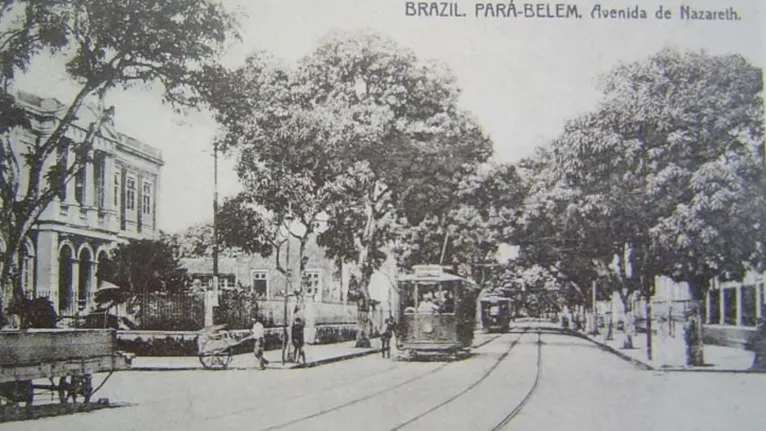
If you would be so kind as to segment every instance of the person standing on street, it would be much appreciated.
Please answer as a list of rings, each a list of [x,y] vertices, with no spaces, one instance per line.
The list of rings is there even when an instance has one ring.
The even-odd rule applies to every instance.
[[[390,357],[391,348],[390,347],[390,342],[392,335],[394,323],[393,321],[393,317],[389,317],[384,321],[381,333],[381,352],[383,358]]]
[[[300,317],[296,317],[292,326],[292,330],[291,335],[292,341],[295,351],[295,360],[305,366],[306,362],[305,353],[303,349],[304,345],[304,325]]]
[[[258,318],[253,318],[254,323],[252,329],[251,328],[252,335],[251,335],[254,340],[254,354],[259,364],[259,369],[264,370],[269,361],[265,359],[264,355],[265,341],[265,330],[263,325]]]

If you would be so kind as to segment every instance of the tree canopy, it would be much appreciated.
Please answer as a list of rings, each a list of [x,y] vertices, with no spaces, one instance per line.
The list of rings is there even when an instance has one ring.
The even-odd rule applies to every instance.
[[[5,289],[15,284],[14,295],[20,301],[24,294],[17,274],[21,244],[40,214],[54,198],[60,185],[69,182],[90,160],[94,141],[105,123],[109,122],[116,109],[102,106],[109,90],[140,85],[159,84],[163,90],[163,100],[179,109],[198,104],[200,84],[207,71],[213,67],[226,42],[236,36],[236,21],[218,2],[211,0],[137,0],[127,1],[107,0],[95,2],[84,0],[9,0],[0,11],[0,22],[5,30],[0,37],[0,112],[9,113],[0,126],[1,153],[0,162],[0,221],[7,245],[1,280]],[[64,102],[59,116],[45,127],[51,130],[36,136],[29,145],[20,145],[12,134],[18,126],[27,127],[39,119],[23,115],[12,89],[16,76],[36,64],[32,61],[43,54],[65,59],[68,78],[78,88],[73,99]],[[82,124],[83,108],[87,103],[98,108],[91,122]],[[78,128],[84,130],[84,138],[71,140],[72,130]],[[74,159],[63,156],[71,149]],[[22,170],[27,181],[21,182]]]

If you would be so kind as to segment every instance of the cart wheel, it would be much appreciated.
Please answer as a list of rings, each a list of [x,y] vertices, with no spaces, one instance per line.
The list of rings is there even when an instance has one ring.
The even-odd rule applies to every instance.
[[[92,376],[91,374],[86,374],[77,378],[79,381],[78,387],[79,385],[78,392],[84,397],[84,404],[87,405],[90,403],[91,397],[93,393]]]
[[[18,403],[24,402],[28,408],[32,405],[34,398],[34,387],[32,381],[14,381],[16,382],[0,383],[0,406],[5,405],[18,405]]]
[[[34,398],[34,389],[33,382],[31,381],[26,381],[26,406],[30,408],[33,404]]]
[[[67,377],[61,377],[57,388],[60,404],[66,404],[71,397],[72,403],[76,403],[78,396],[82,396],[84,404],[89,404],[93,392],[92,379],[92,374],[86,374],[84,375],[72,376],[67,379]]]
[[[199,354],[199,359],[205,369],[226,369],[232,360],[232,353],[228,350],[224,351],[220,351],[209,353],[203,353]]]

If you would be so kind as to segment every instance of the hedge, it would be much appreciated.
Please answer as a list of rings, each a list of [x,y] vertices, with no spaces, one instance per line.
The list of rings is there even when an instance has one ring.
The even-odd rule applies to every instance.
[[[138,356],[194,356],[198,354],[197,340],[198,336],[194,333],[176,334],[164,334],[160,332],[147,336],[143,334],[132,337],[130,331],[126,331],[119,334],[117,340],[118,348],[123,351],[133,353]],[[315,344],[330,344],[353,340],[356,336],[356,329],[354,325],[322,325],[316,327]],[[282,346],[282,328],[268,328],[265,335],[265,350],[279,350]],[[253,351],[253,340],[248,340],[233,348],[233,354],[249,353]],[[236,339],[241,339],[251,335],[248,330],[231,331],[232,336]]]

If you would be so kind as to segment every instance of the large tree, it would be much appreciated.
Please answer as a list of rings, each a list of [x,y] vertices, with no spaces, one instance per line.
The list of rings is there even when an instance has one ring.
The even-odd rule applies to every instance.
[[[296,68],[277,66],[263,56],[255,56],[239,71],[220,73],[223,78],[211,83],[210,98],[214,100],[225,132],[225,145],[241,148],[240,178],[257,186],[258,193],[250,196],[252,202],[276,212],[290,211],[311,233],[320,217],[328,220],[316,237],[330,257],[339,261],[353,262],[360,292],[358,346],[369,345],[367,318],[369,299],[368,285],[373,272],[386,257],[382,251],[393,239],[392,227],[398,220],[418,224],[443,203],[443,197],[490,155],[492,146],[472,119],[457,107],[458,90],[451,75],[439,65],[420,62],[412,52],[381,36],[366,33],[334,34],[325,39],[315,51],[300,60]]]
[[[22,302],[24,294],[18,273],[22,244],[42,211],[52,202],[60,186],[71,180],[91,158],[93,144],[105,122],[109,120],[115,109],[98,108],[91,122],[78,124],[84,105],[95,100],[94,106],[102,106],[108,91],[138,85],[160,84],[164,90],[163,99],[178,108],[195,105],[199,101],[196,90],[206,67],[216,60],[227,40],[234,35],[234,19],[215,0],[106,0],[95,2],[87,0],[9,0],[0,8],[0,26],[5,30],[0,37],[0,110],[3,114],[0,126],[0,222],[6,246],[0,278],[4,292],[12,291],[15,299]],[[73,98],[65,102],[60,116],[42,126],[43,132],[26,145],[15,142],[14,134],[19,127],[28,127],[42,119],[24,114],[12,92],[17,74],[35,65],[34,59],[51,54],[64,60],[70,81],[77,89]],[[79,139],[70,139],[78,126],[84,133]],[[75,157],[64,156],[71,150]]]
[[[409,269],[415,264],[436,263],[451,266],[462,274],[472,276],[478,283],[490,282],[498,264],[496,257],[501,243],[513,228],[515,213],[519,210],[523,196],[519,178],[513,165],[500,164],[481,166],[477,172],[463,178],[455,189],[448,191],[441,208],[430,208],[431,214],[416,224],[402,223],[395,228],[396,244],[393,250],[399,266],[403,269]],[[432,207],[432,202],[426,202],[427,207]]]
[[[561,177],[582,196],[575,205],[578,211],[590,213],[586,220],[588,228],[613,248],[610,253],[596,253],[603,264],[615,261],[620,286],[638,288],[648,300],[652,296],[655,276],[665,275],[688,283],[693,297],[701,302],[713,278],[740,279],[748,268],[757,268],[763,261],[764,194],[763,181],[762,72],[737,55],[713,56],[703,53],[680,53],[665,49],[646,60],[616,67],[604,80],[604,101],[597,109],[574,122],[566,131],[556,152],[560,158]],[[700,335],[695,351],[688,363],[696,365],[702,362]]]
[[[416,224],[438,211],[463,178],[475,172],[476,164],[486,161],[491,153],[491,143],[468,113],[458,107],[459,90],[451,73],[439,64],[422,62],[409,50],[384,37],[369,33],[330,35],[316,51],[303,60],[299,70],[313,83],[310,101],[334,120],[339,140],[338,163],[348,180],[341,183],[340,204],[330,207],[328,228],[319,235],[319,243],[328,249],[328,254],[355,263],[360,293],[359,310],[360,330],[357,337],[357,346],[369,345],[366,325],[370,278],[385,257],[383,249],[391,244],[393,222]]]
[[[237,173],[244,190],[227,202],[220,216],[228,218],[227,226],[221,224],[225,244],[240,245],[247,251],[269,256],[275,251],[277,269],[287,277],[290,282],[297,281],[294,292],[301,299],[305,297],[302,283],[308,258],[306,252],[309,241],[314,238],[326,216],[327,209],[336,202],[344,172],[338,168],[336,153],[337,145],[332,122],[322,116],[322,111],[307,103],[306,96],[314,84],[304,76],[288,68],[267,54],[258,52],[250,56],[242,67],[232,71],[220,69],[209,80],[208,98],[215,111],[217,120],[222,128],[218,143],[223,150],[237,153]],[[288,239],[299,244],[294,252],[299,263],[297,269],[290,264],[294,259],[281,261],[279,252]],[[248,232],[241,237],[237,232]]]

